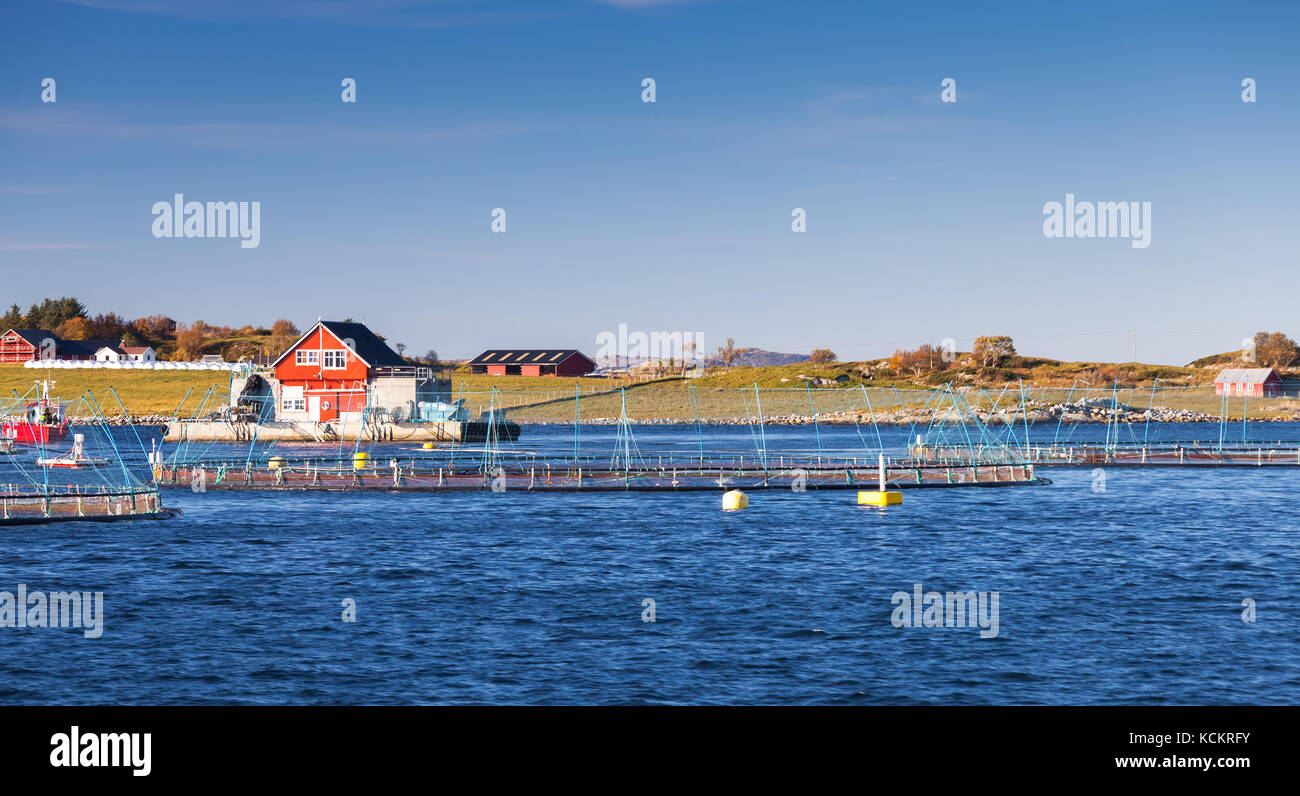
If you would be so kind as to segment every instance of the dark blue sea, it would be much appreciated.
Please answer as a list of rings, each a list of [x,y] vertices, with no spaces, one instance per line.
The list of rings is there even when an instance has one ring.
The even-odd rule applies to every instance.
[[[1102,492],[1093,468],[1038,468],[1050,486],[906,490],[901,507],[859,507],[852,491],[752,491],[749,510],[724,514],[718,493],[258,493],[165,491],[164,501],[185,511],[174,520],[3,527],[0,591],[103,591],[103,635],[92,640],[77,629],[0,627],[0,703],[214,704],[533,704],[1255,704],[1300,702],[1300,542],[1297,537],[1300,466],[1251,468],[1107,468]],[[980,627],[895,627],[893,594],[924,590],[998,593],[998,634],[981,638]],[[695,427],[636,427],[641,448],[687,450],[698,444]],[[572,449],[572,427],[524,427],[520,450]],[[1141,427],[1155,440],[1217,439],[1224,430],[1213,424]],[[1300,440],[1297,424],[1230,426],[1227,439]],[[766,428],[768,450],[810,450],[812,428]],[[822,426],[823,450],[868,450],[857,428]],[[705,428],[708,444],[754,450],[750,428]],[[612,446],[616,428],[583,428],[583,450]],[[1079,426],[1073,439],[1105,439],[1104,426]],[[215,446],[208,455],[245,456],[241,446]],[[1050,441],[1055,429],[1034,427],[1032,441]],[[355,621],[343,622],[344,600],[355,600]],[[117,442],[139,456],[139,442],[119,434]],[[1255,622],[1243,621],[1245,600],[1254,600]]]

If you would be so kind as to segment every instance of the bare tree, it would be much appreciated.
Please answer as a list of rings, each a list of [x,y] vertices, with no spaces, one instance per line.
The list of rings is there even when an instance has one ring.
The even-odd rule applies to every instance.
[[[737,357],[739,352],[735,346],[733,338],[727,338],[725,346],[720,347],[716,350],[718,358],[728,370]]]
[[[1003,336],[983,336],[975,338],[973,353],[983,366],[987,367],[998,365],[1003,359],[1016,355],[1012,337],[1001,335]]]

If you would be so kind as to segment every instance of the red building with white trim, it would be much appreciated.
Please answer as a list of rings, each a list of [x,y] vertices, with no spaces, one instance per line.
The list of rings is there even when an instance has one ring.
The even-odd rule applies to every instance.
[[[472,373],[496,375],[552,376],[575,377],[587,375],[597,369],[596,363],[576,349],[499,349],[485,351],[468,363]]]
[[[115,340],[62,340],[51,331],[38,329],[9,329],[0,338],[0,363],[9,363],[42,360],[92,360],[99,349],[103,347],[116,347],[119,343]]]
[[[279,389],[275,416],[281,420],[333,421],[342,414],[359,414],[367,407],[367,386],[384,368],[405,367],[406,362],[363,324],[344,322],[320,321],[271,364]]]
[[[270,381],[275,404],[265,410],[264,420],[359,423],[367,411],[370,419],[383,418],[391,421],[416,418],[419,404],[444,400],[450,384],[443,384],[434,376],[435,368],[410,364],[363,324],[350,322],[319,321],[272,363],[273,375]]]
[[[1229,368],[1221,371],[1215,381],[1216,395],[1259,397],[1272,396],[1281,393],[1281,378],[1274,368]]]
[[[48,359],[56,358],[59,340],[52,331],[36,329],[10,329],[0,337],[0,362],[10,363],[31,361],[43,358]]]

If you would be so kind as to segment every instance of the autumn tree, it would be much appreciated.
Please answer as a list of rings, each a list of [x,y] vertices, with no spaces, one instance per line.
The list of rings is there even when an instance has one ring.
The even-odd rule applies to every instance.
[[[58,337],[68,340],[87,340],[92,338],[94,331],[90,322],[84,318],[73,318],[65,321],[54,330]]]
[[[269,354],[276,355],[286,350],[296,342],[302,334],[295,324],[287,319],[281,318],[275,321],[271,328],[271,335],[267,345]]]
[[[1300,349],[1297,345],[1296,341],[1280,332],[1261,332],[1255,334],[1253,338],[1253,345],[1256,361],[1263,366],[1278,368],[1290,366],[1300,358]]]
[[[829,349],[816,349],[811,352],[809,359],[812,364],[817,365],[822,365],[837,361],[837,355]]]
[[[192,361],[200,358],[211,328],[203,320],[197,320],[188,327],[178,326],[175,345],[175,359],[179,361]]]
[[[907,370],[912,372],[914,376],[919,376],[939,370],[945,370],[949,364],[944,360],[942,349],[929,344],[924,344],[913,351],[896,351],[894,357],[891,361],[897,370]]]
[[[119,339],[131,329],[131,325],[122,317],[114,313],[110,312],[96,315],[90,322],[90,337],[94,339]]]
[[[988,367],[999,365],[1005,358],[1017,355],[1016,354],[1012,338],[1008,336],[980,336],[975,339],[973,353],[982,366]]]
[[[740,351],[735,347],[733,338],[727,338],[725,346],[722,346],[717,349],[717,358],[725,367],[730,368],[737,357]]]
[[[135,319],[130,325],[140,337],[147,340],[160,341],[176,330],[176,322],[165,315],[157,314]]]

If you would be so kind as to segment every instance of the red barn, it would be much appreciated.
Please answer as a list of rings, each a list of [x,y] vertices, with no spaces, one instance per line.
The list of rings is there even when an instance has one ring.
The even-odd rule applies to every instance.
[[[279,389],[276,419],[289,420],[334,421],[342,414],[360,414],[367,406],[367,390],[376,377],[394,374],[394,369],[413,369],[394,351],[362,323],[320,321],[271,364]]]
[[[1281,389],[1281,378],[1273,368],[1229,368],[1221,371],[1215,381],[1216,395],[1260,397],[1279,395]]]
[[[59,340],[52,331],[36,329],[9,329],[0,339],[0,362],[12,363],[43,359],[56,359]]]
[[[575,377],[586,375],[597,369],[596,363],[579,351],[572,349],[508,349],[486,351],[469,362],[472,373],[500,375],[555,376]]]
[[[113,347],[120,345],[118,340],[65,340],[58,338],[52,331],[36,329],[10,329],[0,337],[0,362],[23,362],[37,360],[92,360],[99,349],[106,346]]]

